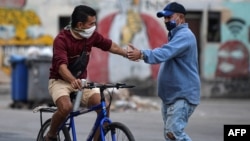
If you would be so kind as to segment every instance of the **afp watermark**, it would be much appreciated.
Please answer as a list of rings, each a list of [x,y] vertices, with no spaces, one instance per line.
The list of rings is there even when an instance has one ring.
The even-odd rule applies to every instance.
[[[250,125],[224,125],[224,141],[238,140],[243,141],[249,141],[250,139]]]

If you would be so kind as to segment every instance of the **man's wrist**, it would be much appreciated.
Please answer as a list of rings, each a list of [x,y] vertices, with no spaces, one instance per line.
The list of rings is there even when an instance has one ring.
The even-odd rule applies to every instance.
[[[122,49],[124,54],[122,54],[123,57],[128,58],[127,54],[127,50],[126,49]]]
[[[142,50],[140,50],[140,59],[143,60],[144,60],[144,55]]]

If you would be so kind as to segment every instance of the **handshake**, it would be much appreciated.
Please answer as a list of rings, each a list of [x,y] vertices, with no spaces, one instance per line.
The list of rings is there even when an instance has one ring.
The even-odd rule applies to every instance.
[[[131,44],[130,43],[127,47],[126,52],[126,56],[129,60],[136,61],[140,61],[138,60],[143,59],[143,55],[142,51],[136,48]]]

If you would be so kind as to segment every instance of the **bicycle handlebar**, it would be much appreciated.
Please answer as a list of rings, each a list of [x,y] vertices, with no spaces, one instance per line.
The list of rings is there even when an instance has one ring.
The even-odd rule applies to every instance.
[[[104,89],[109,88],[118,88],[116,89],[123,88],[132,88],[136,86],[132,85],[128,85],[124,83],[111,83],[103,84],[101,83],[87,82],[87,85],[83,86],[83,88],[87,88],[89,89],[96,88],[100,88]]]
[[[136,87],[132,85],[128,85],[124,83],[110,83],[104,84],[100,83],[88,82],[85,80],[83,79],[81,80],[82,82],[83,87],[82,85],[83,90],[85,88],[89,89],[96,88],[100,88],[101,100],[101,101],[104,100],[104,95],[103,93],[105,89],[110,88],[117,88],[115,89],[124,88],[131,88]],[[81,93],[78,93],[76,98],[73,110],[76,111],[77,111],[78,108],[80,104],[80,100],[82,96],[82,92],[78,91]]]

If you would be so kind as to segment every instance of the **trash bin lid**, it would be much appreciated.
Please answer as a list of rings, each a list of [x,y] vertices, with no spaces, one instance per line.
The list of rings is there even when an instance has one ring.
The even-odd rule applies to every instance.
[[[41,55],[34,57],[30,57],[26,58],[26,62],[51,62],[52,57],[48,56],[39,56]]]

